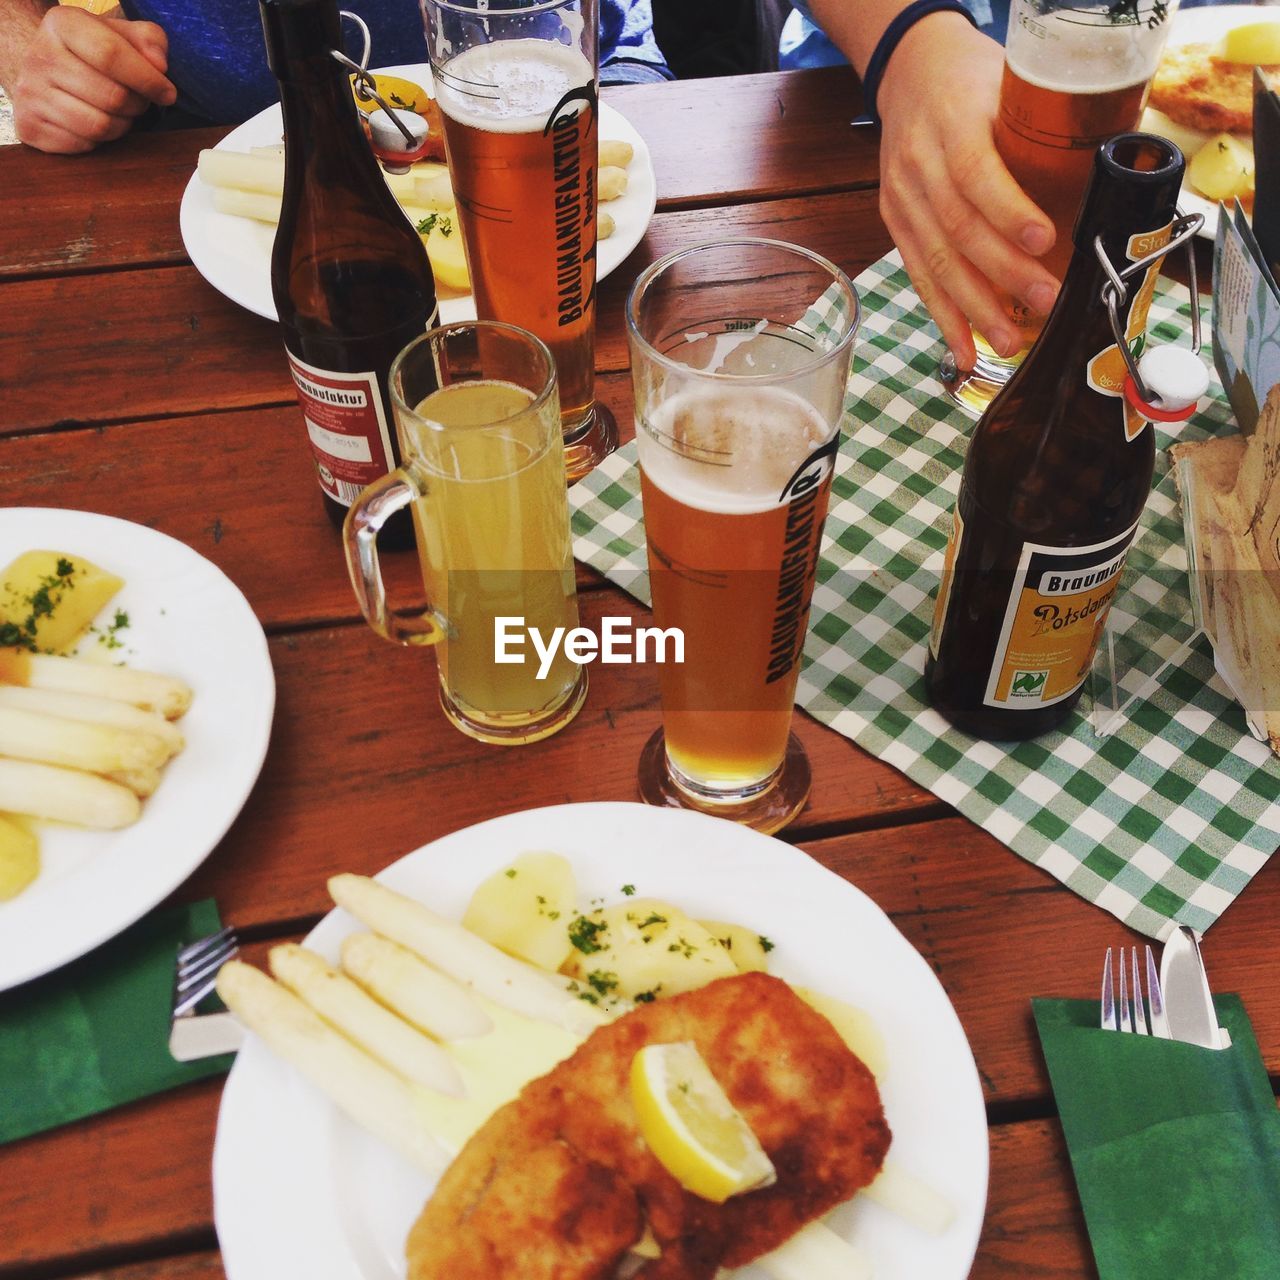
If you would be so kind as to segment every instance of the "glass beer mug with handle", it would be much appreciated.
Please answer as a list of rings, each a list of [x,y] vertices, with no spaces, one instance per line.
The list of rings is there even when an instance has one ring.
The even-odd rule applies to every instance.
[[[627,305],[644,518],[655,622],[683,632],[683,661],[659,667],[663,727],[644,748],[639,773],[641,797],[649,803],[699,809],[769,832],[784,826],[802,807],[809,791],[809,764],[790,727],[858,317],[857,296],[845,273],[813,252],[776,241],[744,239],[697,245],[659,260],[638,278]]]
[[[559,372],[562,422],[569,479],[579,479],[616,446],[616,423],[594,396],[599,13],[597,0],[422,0],[436,99],[442,114],[446,146],[478,316],[521,325],[550,346]]]
[[[441,706],[457,728],[480,741],[511,745],[541,740],[568,724],[584,703],[587,672],[558,649],[552,658],[498,661],[498,625],[536,628],[544,635],[576,627],[578,618],[555,368],[548,347],[532,335],[511,325],[482,322],[449,325],[430,331],[407,346],[391,366],[389,382],[403,460],[402,466],[364,490],[352,507],[343,529],[349,574],[363,615],[377,634],[405,645],[436,645]],[[421,614],[402,616],[389,609],[379,564],[376,536],[391,514],[410,507],[428,605]]]
[[[1138,126],[1178,0],[1131,0],[1118,4],[1054,0],[1012,0],[998,112],[994,127],[995,147],[1014,178],[1053,222],[1057,239],[1041,262],[1061,281],[1073,252],[1072,230],[1099,145]],[[959,373],[949,352],[942,361],[942,379],[952,397],[976,417],[1013,374],[1042,330],[1046,319],[1007,295],[1002,299],[1010,327],[1020,340],[1020,350],[1009,356],[998,355],[976,331],[977,362],[971,374]]]

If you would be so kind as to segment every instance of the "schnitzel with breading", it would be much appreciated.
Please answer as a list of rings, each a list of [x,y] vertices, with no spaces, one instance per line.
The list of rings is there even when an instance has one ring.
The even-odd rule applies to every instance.
[[[781,981],[762,973],[747,973],[715,981],[700,989],[644,1005],[592,1033],[575,1053],[494,1113],[458,1154],[412,1229],[407,1246],[410,1280],[607,1280],[647,1225],[662,1252],[635,1273],[643,1280],[712,1280],[720,1267],[739,1267],[772,1250],[874,1179],[891,1141],[874,1078],[827,1021]],[[755,1133],[776,1168],[777,1182],[715,1205],[684,1190],[651,1153],[639,1129],[628,1081],[633,1057],[644,1045],[692,1041],[727,1095]]]
[[[1251,133],[1253,110],[1253,66],[1225,61],[1213,53],[1214,46],[1206,43],[1193,43],[1168,48],[1162,57],[1152,82],[1149,104],[1183,127],[1200,130],[1209,134],[1223,132]],[[1264,74],[1280,68],[1263,66]]]

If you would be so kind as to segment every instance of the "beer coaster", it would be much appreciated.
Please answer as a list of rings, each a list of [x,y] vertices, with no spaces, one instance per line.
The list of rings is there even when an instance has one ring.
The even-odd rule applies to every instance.
[[[937,795],[1023,857],[1141,933],[1160,938],[1179,922],[1204,931],[1222,914],[1280,843],[1280,763],[1248,731],[1243,712],[1216,675],[1209,643],[1194,630],[1178,501],[1166,451],[1175,438],[1157,427],[1156,477],[1109,624],[1117,705],[1126,704],[1109,737],[1095,734],[1086,698],[1061,729],[1020,744],[980,742],[952,728],[925,700],[923,674],[932,609],[971,422],[946,396],[936,372],[944,346],[894,252],[856,279],[863,314],[796,704]],[[570,492],[577,557],[641,600],[648,601],[638,470],[634,443],[608,458]],[[1148,331],[1155,342],[1186,341],[1191,305],[1185,288],[1162,280],[1151,307]],[[1177,433],[1181,441],[1234,431],[1228,405],[1216,378],[1197,415]]]

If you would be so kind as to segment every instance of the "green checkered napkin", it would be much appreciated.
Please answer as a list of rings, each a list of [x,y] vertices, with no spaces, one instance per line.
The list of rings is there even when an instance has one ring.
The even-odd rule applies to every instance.
[[[1060,730],[1018,745],[980,742],[952,728],[925,703],[922,676],[932,609],[971,422],[944,395],[935,373],[943,348],[895,253],[871,267],[856,280],[864,314],[846,406],[845,441],[838,456],[797,705],[924,786],[1028,860],[1134,928],[1158,938],[1179,921],[1205,931],[1223,912],[1280,844],[1280,763],[1248,733],[1243,713],[1214,672],[1211,649],[1192,624],[1179,505],[1164,451],[1173,439],[1158,429],[1157,478],[1109,624],[1113,664],[1100,660],[1089,697]],[[635,444],[613,455],[570,491],[576,556],[640,599],[648,599]],[[1154,341],[1187,341],[1188,292],[1162,281],[1149,315]],[[1208,405],[1178,435],[1192,440],[1231,429],[1229,408],[1216,382]]]

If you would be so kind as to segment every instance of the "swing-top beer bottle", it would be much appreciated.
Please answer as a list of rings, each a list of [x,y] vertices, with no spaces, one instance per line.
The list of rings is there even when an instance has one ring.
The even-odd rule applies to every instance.
[[[259,0],[269,62],[280,84],[286,153],[283,201],[272,256],[272,291],[327,513],[338,526],[361,489],[399,464],[399,452],[387,389],[387,372],[398,351],[436,322],[435,282],[423,243],[391,194],[362,129],[346,69],[332,54],[343,47],[337,0]],[[389,519],[383,534],[384,546],[407,548],[413,541],[409,510]]]
[[[1158,137],[1122,133],[1099,148],[1073,236],[1075,250],[1055,307],[1031,353],[976,426],[968,450],[930,637],[925,686],[932,705],[961,730],[989,739],[1022,739],[1053,729],[1065,719],[1081,696],[1151,483],[1154,461],[1154,430],[1123,397],[1126,366],[1100,295],[1107,275],[1094,249],[1097,236],[1118,271],[1164,247],[1171,239],[1184,163],[1179,149]],[[1121,321],[1131,351],[1142,346],[1160,261],[1129,280]]]

